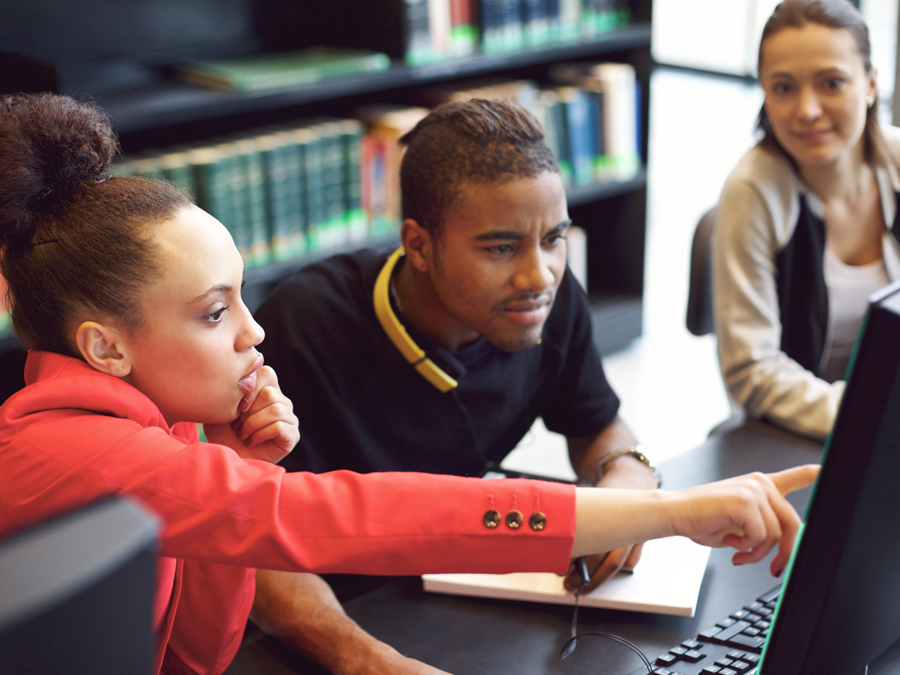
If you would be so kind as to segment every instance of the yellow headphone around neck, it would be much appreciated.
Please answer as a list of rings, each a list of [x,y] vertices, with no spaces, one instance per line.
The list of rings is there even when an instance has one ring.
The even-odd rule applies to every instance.
[[[402,245],[391,254],[376,279],[373,295],[375,313],[383,330],[408,362],[431,384],[444,394],[457,387],[459,383],[433,362],[411,337],[394,312],[390,302],[390,284],[394,268],[404,252]]]

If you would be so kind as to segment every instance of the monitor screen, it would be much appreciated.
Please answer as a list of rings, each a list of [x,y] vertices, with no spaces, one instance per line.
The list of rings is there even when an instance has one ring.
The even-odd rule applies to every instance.
[[[154,667],[153,612],[159,520],[131,498],[116,497],[34,526],[0,540],[0,675],[40,675],[89,672],[93,675],[152,674]]]
[[[873,296],[848,372],[848,381],[837,419],[825,446],[823,466],[807,511],[805,527],[790,567],[759,669],[762,675],[874,674],[880,670],[868,670],[900,637],[900,283],[895,283]]]

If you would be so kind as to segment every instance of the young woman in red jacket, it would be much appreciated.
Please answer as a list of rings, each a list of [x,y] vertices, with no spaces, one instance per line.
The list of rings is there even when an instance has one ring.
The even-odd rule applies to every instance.
[[[156,609],[157,673],[222,673],[236,651],[253,599],[254,568],[386,575],[437,572],[565,571],[572,557],[670,535],[685,535],[705,545],[736,547],[735,563],[758,561],[778,544],[771,571],[778,573],[786,566],[800,520],[782,494],[811,483],[818,468],[804,467],[772,476],[757,474],[679,492],[591,489],[528,481],[486,481],[420,474],[287,474],[275,464],[299,441],[297,419],[257,347],[265,336],[240,299],[244,264],[227,230],[170,184],[134,177],[109,177],[106,172],[118,145],[103,112],[92,106],[48,94],[0,98],[0,268],[9,285],[8,301],[15,330],[28,349],[25,388],[0,407],[0,535],[114,493],[131,492],[156,510],[164,521]],[[504,517],[512,511],[543,515],[544,527],[508,527]],[[199,442],[195,424],[202,423],[209,442]]]

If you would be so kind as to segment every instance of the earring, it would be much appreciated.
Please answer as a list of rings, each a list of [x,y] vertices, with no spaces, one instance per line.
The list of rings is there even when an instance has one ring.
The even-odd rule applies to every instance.
[[[875,95],[871,95],[866,98],[867,108],[871,108],[874,104],[875,100]]]

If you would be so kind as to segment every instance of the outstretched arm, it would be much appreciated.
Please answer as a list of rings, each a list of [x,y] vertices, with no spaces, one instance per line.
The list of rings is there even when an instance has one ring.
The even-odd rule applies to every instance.
[[[402,675],[448,675],[442,671],[410,658],[405,657],[388,645],[372,637],[347,616],[329,585],[319,575],[259,570],[256,576],[257,590],[251,617],[258,626],[336,675],[373,675],[387,673]]]

